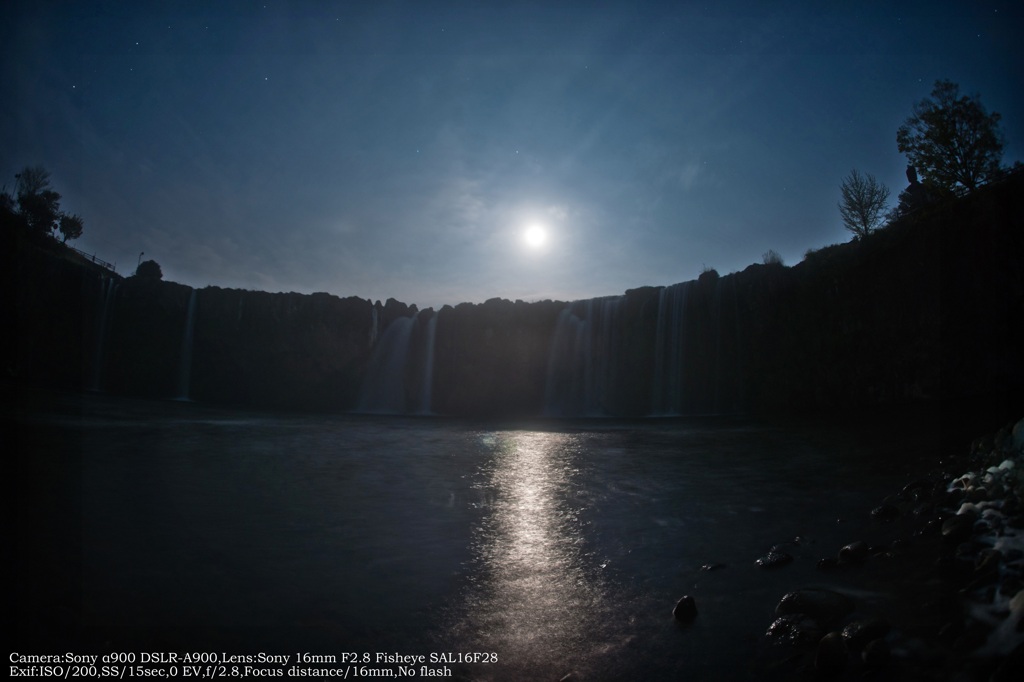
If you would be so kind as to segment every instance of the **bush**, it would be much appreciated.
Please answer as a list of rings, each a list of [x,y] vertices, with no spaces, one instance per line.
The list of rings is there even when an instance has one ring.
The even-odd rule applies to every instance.
[[[148,260],[139,264],[135,273],[136,277],[151,279],[162,279],[162,271],[158,263],[154,260]]]
[[[702,271],[697,280],[700,283],[716,282],[719,278],[719,274],[716,269],[704,265]]]
[[[770,249],[762,255],[762,260],[765,265],[774,265],[783,266],[784,262],[782,257],[779,253],[772,249]]]

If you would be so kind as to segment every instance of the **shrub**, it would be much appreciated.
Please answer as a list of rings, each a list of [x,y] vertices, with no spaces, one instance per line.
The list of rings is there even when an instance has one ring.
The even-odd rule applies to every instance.
[[[782,257],[779,253],[772,249],[770,249],[762,255],[762,260],[765,265],[774,265],[783,266],[784,262]]]

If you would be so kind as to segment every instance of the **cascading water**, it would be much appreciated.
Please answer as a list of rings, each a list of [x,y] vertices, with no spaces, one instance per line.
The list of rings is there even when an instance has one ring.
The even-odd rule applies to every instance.
[[[739,411],[743,398],[742,371],[740,367],[741,347],[741,321],[735,278],[722,278],[717,283],[715,297],[717,324],[716,350],[715,411],[720,414]]]
[[[614,413],[613,402],[617,366],[616,359],[619,354],[621,325],[618,313],[624,298],[620,296],[578,301],[569,304],[559,315],[550,350],[545,391],[545,416],[605,416]]]
[[[100,301],[97,310],[97,315],[94,340],[95,339],[93,372],[90,389],[94,391],[102,391],[103,370],[105,359],[105,346],[112,313],[112,306],[118,283],[111,277],[101,279]]]
[[[723,414],[738,411],[742,405],[742,385],[740,319],[735,279],[721,278],[713,281],[684,282],[664,288],[659,292],[657,321],[655,329],[653,373],[651,385],[651,416],[670,416],[704,414]]]
[[[665,287],[659,292],[658,313],[656,327],[654,372],[652,382],[651,414],[657,416],[679,415],[683,413],[684,389],[683,370],[686,353],[685,335],[686,331],[686,313],[692,282],[685,282]]]
[[[180,355],[178,382],[178,400],[186,401],[190,400],[190,382],[194,329],[195,312],[197,297],[197,289],[192,289],[189,298],[186,316],[186,320]]]
[[[431,309],[426,309],[411,317],[400,317],[391,322],[379,337],[367,368],[367,372],[361,385],[356,411],[373,414],[432,414],[431,408],[433,387],[434,343],[436,334],[437,316]]]
[[[424,356],[419,407],[419,413],[426,415],[432,414],[432,402],[435,344],[438,315],[434,313],[427,322],[426,339],[424,346]]]
[[[379,335],[379,312],[377,306],[373,306],[371,309],[371,323],[369,341],[370,346],[373,346],[376,342]]]
[[[366,413],[387,414],[401,414],[407,412],[405,378],[409,357],[410,342],[415,321],[414,317],[398,317],[385,329],[373,351],[361,388],[357,411]]]

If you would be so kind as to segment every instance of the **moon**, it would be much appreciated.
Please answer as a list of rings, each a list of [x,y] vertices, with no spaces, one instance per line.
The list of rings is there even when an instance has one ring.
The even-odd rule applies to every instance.
[[[544,227],[538,224],[533,224],[528,227],[523,234],[523,238],[527,246],[533,249],[539,249],[547,240],[548,235]]]

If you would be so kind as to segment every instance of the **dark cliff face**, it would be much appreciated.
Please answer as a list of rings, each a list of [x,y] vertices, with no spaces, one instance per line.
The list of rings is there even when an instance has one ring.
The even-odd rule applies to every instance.
[[[370,350],[371,303],[357,298],[340,298],[326,294],[273,294],[208,287],[198,292],[195,311],[191,398],[204,401],[306,409],[348,409],[353,405],[359,380]],[[184,319],[185,309],[183,305],[179,313]],[[175,337],[180,344],[180,331]]]
[[[387,411],[477,416],[630,416],[707,413],[840,411],[926,403],[973,404],[1007,412],[1022,407],[1024,379],[1024,177],[1015,179],[924,210],[863,240],[822,249],[795,266],[757,265],[721,278],[709,272],[697,280],[664,287],[641,287],[619,296],[570,303],[490,301],[421,311],[390,298],[385,304],[323,294],[274,294],[209,287],[198,291],[170,282],[120,277],[62,256],[59,248],[44,250],[12,241],[5,250],[4,312],[15,351],[5,359],[6,378],[123,394],[276,408],[358,410],[361,405],[384,405]],[[389,382],[387,396],[370,396],[373,382]]]
[[[550,339],[554,323],[564,304],[549,302],[527,303],[493,299],[479,305],[461,304],[453,308],[448,306],[439,311],[435,355],[435,411],[439,413],[476,416],[489,415],[539,415],[544,395]]]

